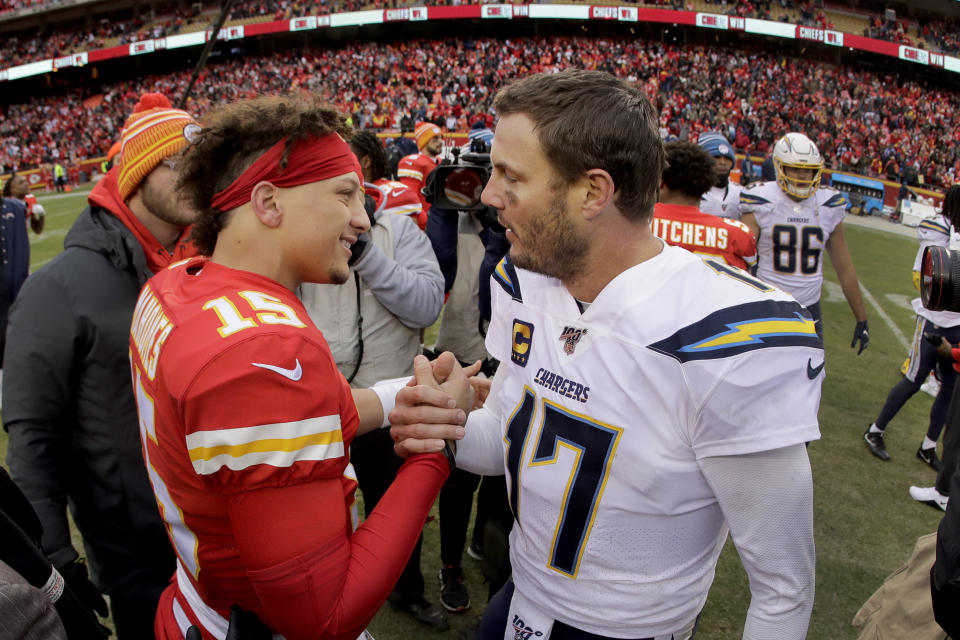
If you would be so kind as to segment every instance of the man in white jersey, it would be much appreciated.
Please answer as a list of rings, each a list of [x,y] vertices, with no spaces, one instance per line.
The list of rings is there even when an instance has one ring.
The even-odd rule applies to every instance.
[[[817,420],[824,355],[810,314],[791,297],[720,261],[666,246],[649,228],[665,158],[654,108],[640,92],[607,74],[587,70],[529,76],[506,87],[495,98],[499,119],[492,155],[492,173],[481,199],[496,208],[512,248],[495,271],[487,349],[501,362],[485,405],[469,414],[465,438],[458,443],[457,464],[477,474],[506,474],[515,525],[509,539],[514,578],[489,603],[477,637],[483,639],[692,638],[729,528],[750,579],[751,597],[743,638],[804,639],[815,591],[811,471],[803,443],[820,437]],[[437,385],[422,357],[416,364],[417,384],[401,391],[390,417],[398,451],[413,451],[429,436],[435,407],[424,404]]]
[[[702,212],[721,217],[735,217],[738,212],[737,206],[742,188],[740,184],[730,181],[730,174],[735,165],[735,156],[732,145],[722,134],[715,132],[704,132],[699,137],[696,143],[713,158],[716,177],[716,182],[710,189],[702,195],[699,207]]]
[[[844,235],[842,222],[847,202],[844,195],[831,189],[819,187],[823,164],[819,150],[808,137],[800,133],[787,133],[774,145],[773,158],[777,176],[776,181],[757,183],[742,191],[733,215],[749,226],[757,239],[758,257],[757,276],[792,295],[809,309],[815,320],[818,333],[822,336],[820,299],[823,279],[822,268],[822,252],[826,247],[836,272],[844,295],[857,320],[851,348],[859,342],[858,356],[869,343],[867,320],[856,273]]]
[[[880,413],[864,434],[865,441],[872,454],[885,461],[891,459],[884,438],[888,424],[901,408],[919,389],[936,366],[941,384],[930,410],[930,420],[927,432],[916,453],[917,457],[938,472],[942,466],[936,452],[936,442],[947,421],[949,406],[957,377],[952,357],[940,355],[935,344],[923,337],[928,334],[941,337],[952,344],[960,344],[960,313],[949,311],[935,311],[924,308],[919,297],[911,302],[917,314],[917,322],[909,358],[909,364],[903,378],[890,390]],[[916,229],[920,244],[914,264],[914,281],[919,289],[921,264],[924,250],[929,246],[944,247],[954,251],[960,249],[960,185],[954,185],[946,192],[941,215],[923,220]],[[944,509],[946,502],[936,502]]]

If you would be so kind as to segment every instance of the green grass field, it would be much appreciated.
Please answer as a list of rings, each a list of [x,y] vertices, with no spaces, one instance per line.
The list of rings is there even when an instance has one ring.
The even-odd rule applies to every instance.
[[[917,537],[935,530],[940,518],[939,512],[911,500],[906,489],[912,484],[931,486],[936,474],[913,455],[926,430],[931,399],[927,394],[917,394],[890,425],[886,440],[893,460],[885,463],[871,456],[861,437],[865,427],[875,418],[890,387],[900,379],[899,368],[907,352],[900,336],[912,337],[915,315],[904,303],[917,294],[911,285],[910,272],[917,245],[916,239],[848,224],[845,230],[862,285],[900,333],[899,337],[867,300],[871,334],[871,345],[859,358],[849,346],[855,320],[841,296],[831,267],[825,267],[827,283],[823,298],[827,371],[820,414],[822,439],[809,445],[809,453],[814,471],[817,562],[817,594],[809,636],[812,640],[838,640],[857,637],[850,620],[865,600],[907,558]],[[739,639],[749,599],[747,580],[734,548],[729,543],[722,556],[697,639]],[[465,556],[464,563],[473,606],[467,613],[450,616],[451,630],[445,633],[431,632],[385,605],[369,628],[377,640],[407,640],[417,638],[457,638],[457,631],[472,626],[487,597],[477,563]],[[65,232],[84,205],[85,192],[60,196],[39,194],[39,199],[48,212],[47,227],[41,237],[31,235],[32,269],[38,268],[60,252]],[[439,557],[438,520],[426,523],[422,566],[429,599],[437,602]],[[6,437],[0,433],[0,451],[5,457]]]

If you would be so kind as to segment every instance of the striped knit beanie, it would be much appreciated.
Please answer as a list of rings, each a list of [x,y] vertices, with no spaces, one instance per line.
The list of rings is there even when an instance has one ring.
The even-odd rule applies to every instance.
[[[157,166],[162,160],[183,150],[200,129],[195,119],[184,111],[173,108],[168,99],[160,93],[148,93],[143,95],[126,122],[122,132],[118,184],[119,192],[124,201],[134,193],[140,184]]]
[[[726,157],[735,162],[735,155],[732,146],[727,138],[721,134],[716,132],[705,132],[700,135],[698,139],[699,146],[705,150],[711,157]]]
[[[415,128],[414,136],[418,149],[422,150],[435,137],[441,135],[441,130],[437,125],[430,123],[422,123]]]

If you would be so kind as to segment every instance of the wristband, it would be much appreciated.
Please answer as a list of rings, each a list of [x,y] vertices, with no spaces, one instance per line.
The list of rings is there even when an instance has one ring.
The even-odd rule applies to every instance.
[[[410,379],[410,376],[379,381],[369,388],[378,396],[382,407],[383,415],[383,420],[380,428],[389,427],[389,422],[388,414],[394,407],[396,403],[396,396],[399,391],[406,386]]]
[[[51,603],[56,603],[59,599],[64,591],[65,581],[61,574],[57,571],[55,567],[51,566],[51,574],[45,583],[40,589],[48,598]]]

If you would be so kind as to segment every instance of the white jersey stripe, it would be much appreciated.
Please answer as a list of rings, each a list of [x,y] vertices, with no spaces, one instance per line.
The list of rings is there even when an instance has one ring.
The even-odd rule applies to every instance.
[[[299,460],[323,460],[344,456],[344,447],[339,414],[312,418],[300,421],[227,429],[200,431],[187,435],[186,442],[191,461],[197,473],[203,475],[212,474],[225,466],[233,470],[241,470],[257,464],[268,464],[279,467],[289,467]]]
[[[398,178],[405,177],[412,178],[418,180],[423,180],[423,176],[422,172],[409,169],[399,169],[397,173]]]
[[[385,209],[385,213],[396,215],[407,215],[422,212],[422,204],[416,204],[414,205],[402,205]]]
[[[228,622],[218,612],[207,605],[196,591],[192,583],[183,571],[182,566],[178,563],[176,574],[177,586],[185,601],[186,606],[192,611],[206,631],[220,640],[225,639],[228,629]],[[285,640],[284,636],[280,634],[272,634],[272,640]],[[179,602],[174,598],[174,608],[175,616]],[[178,625],[182,624],[178,616]],[[181,627],[185,634],[186,630]]]
[[[209,448],[225,446],[243,445],[268,439],[277,439],[296,438],[318,433],[340,432],[340,415],[321,416],[297,421],[234,428],[198,431],[187,435],[186,440],[187,448],[192,451],[197,448]]]

